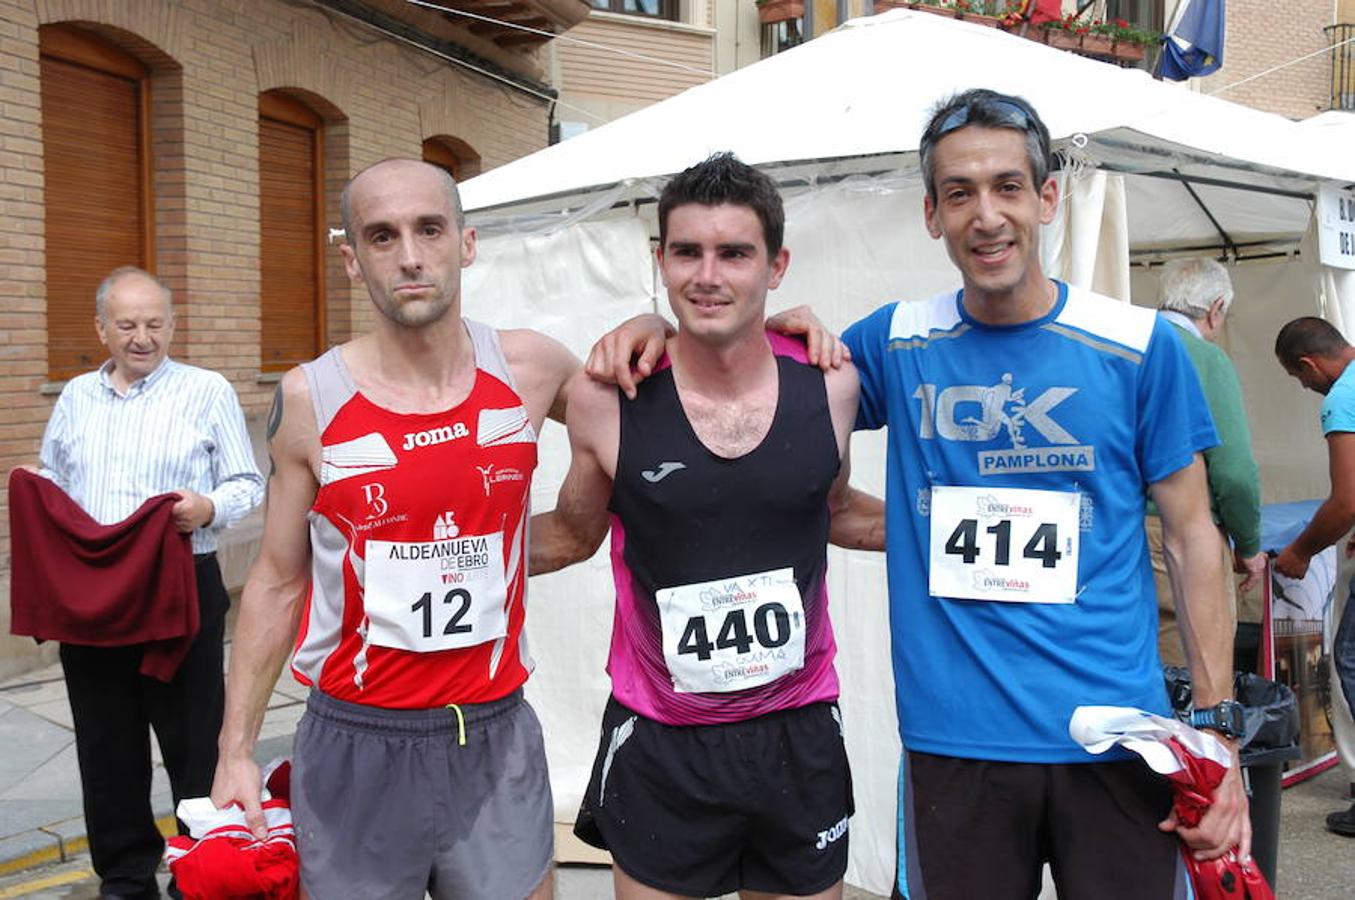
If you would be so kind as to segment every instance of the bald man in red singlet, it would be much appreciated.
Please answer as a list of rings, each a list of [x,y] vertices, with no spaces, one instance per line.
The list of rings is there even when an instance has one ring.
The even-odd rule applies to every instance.
[[[546,415],[563,415],[562,387],[580,364],[562,344],[533,330],[495,330],[461,316],[460,271],[475,259],[476,233],[465,226],[455,184],[444,172],[420,161],[391,158],[360,172],[343,192],[344,264],[352,281],[366,286],[377,312],[373,330],[284,375],[267,426],[272,463],[262,551],[245,588],[235,636],[213,801],[241,803],[258,829],[259,773],[252,756],[269,694],[295,639],[294,675],[313,688],[295,742],[292,794],[305,890],[313,898],[550,897],[553,810],[539,724],[520,690],[532,666],[524,641],[526,523],[537,436]]]

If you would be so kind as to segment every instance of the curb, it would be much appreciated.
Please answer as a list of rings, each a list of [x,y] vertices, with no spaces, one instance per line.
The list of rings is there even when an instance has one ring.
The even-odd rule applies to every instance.
[[[71,860],[88,849],[88,839],[84,829],[84,818],[80,817],[0,839],[0,877],[10,876],[37,867]],[[169,837],[178,833],[177,821],[171,813],[156,819],[156,826],[162,836]]]

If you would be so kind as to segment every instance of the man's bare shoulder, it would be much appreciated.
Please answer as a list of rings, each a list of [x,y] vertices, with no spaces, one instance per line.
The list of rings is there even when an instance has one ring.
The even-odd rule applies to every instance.
[[[854,414],[859,395],[859,374],[851,361],[844,361],[840,368],[831,369],[825,373],[825,384],[830,404],[834,409],[841,405],[850,405]]]
[[[498,329],[500,345],[509,364],[516,367],[520,365],[530,368],[534,362],[549,362],[562,356],[572,356],[569,350],[559,341],[539,331],[525,328]]]
[[[319,436],[309,383],[303,370],[298,366],[286,371],[277,386],[266,424],[266,436],[275,459],[285,456],[309,459],[318,453]]]
[[[571,430],[578,428],[587,429],[591,424],[610,416],[613,420],[618,416],[619,392],[616,386],[599,381],[589,376],[584,371],[578,371],[569,381],[566,387],[568,402],[568,423]]]
[[[502,351],[521,393],[530,406],[543,417],[549,411],[552,418],[561,419],[563,412],[562,400],[566,383],[581,367],[580,361],[560,342],[542,333],[528,329],[505,329],[498,332]]]

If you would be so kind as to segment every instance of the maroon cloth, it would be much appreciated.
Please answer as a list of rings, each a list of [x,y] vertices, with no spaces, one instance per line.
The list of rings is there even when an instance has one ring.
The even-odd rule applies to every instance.
[[[100,525],[52,481],[17,468],[9,478],[9,513],[12,557],[11,580],[11,633],[81,645],[107,647],[146,644],[139,672],[165,682],[171,681],[199,629],[199,606],[190,534],[178,532],[172,521],[172,508],[179,498],[175,493],[153,496],[124,521],[111,525]]]

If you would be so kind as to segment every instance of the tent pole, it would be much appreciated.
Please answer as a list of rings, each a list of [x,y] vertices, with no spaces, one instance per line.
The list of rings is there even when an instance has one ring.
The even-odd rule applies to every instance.
[[[1230,236],[1200,197],[1189,180],[1182,179],[1180,183],[1188,193],[1192,199],[1208,219],[1223,241],[1227,252],[1231,258],[1236,259],[1238,254],[1238,248]],[[1179,175],[1179,171],[1174,170]]]
[[[1291,190],[1249,184],[1204,176],[1182,174],[1179,170],[1165,171],[1145,171],[1112,164],[1098,163],[1097,168],[1110,172],[1185,182],[1195,184],[1304,200],[1311,202],[1315,199],[1312,192]]]

